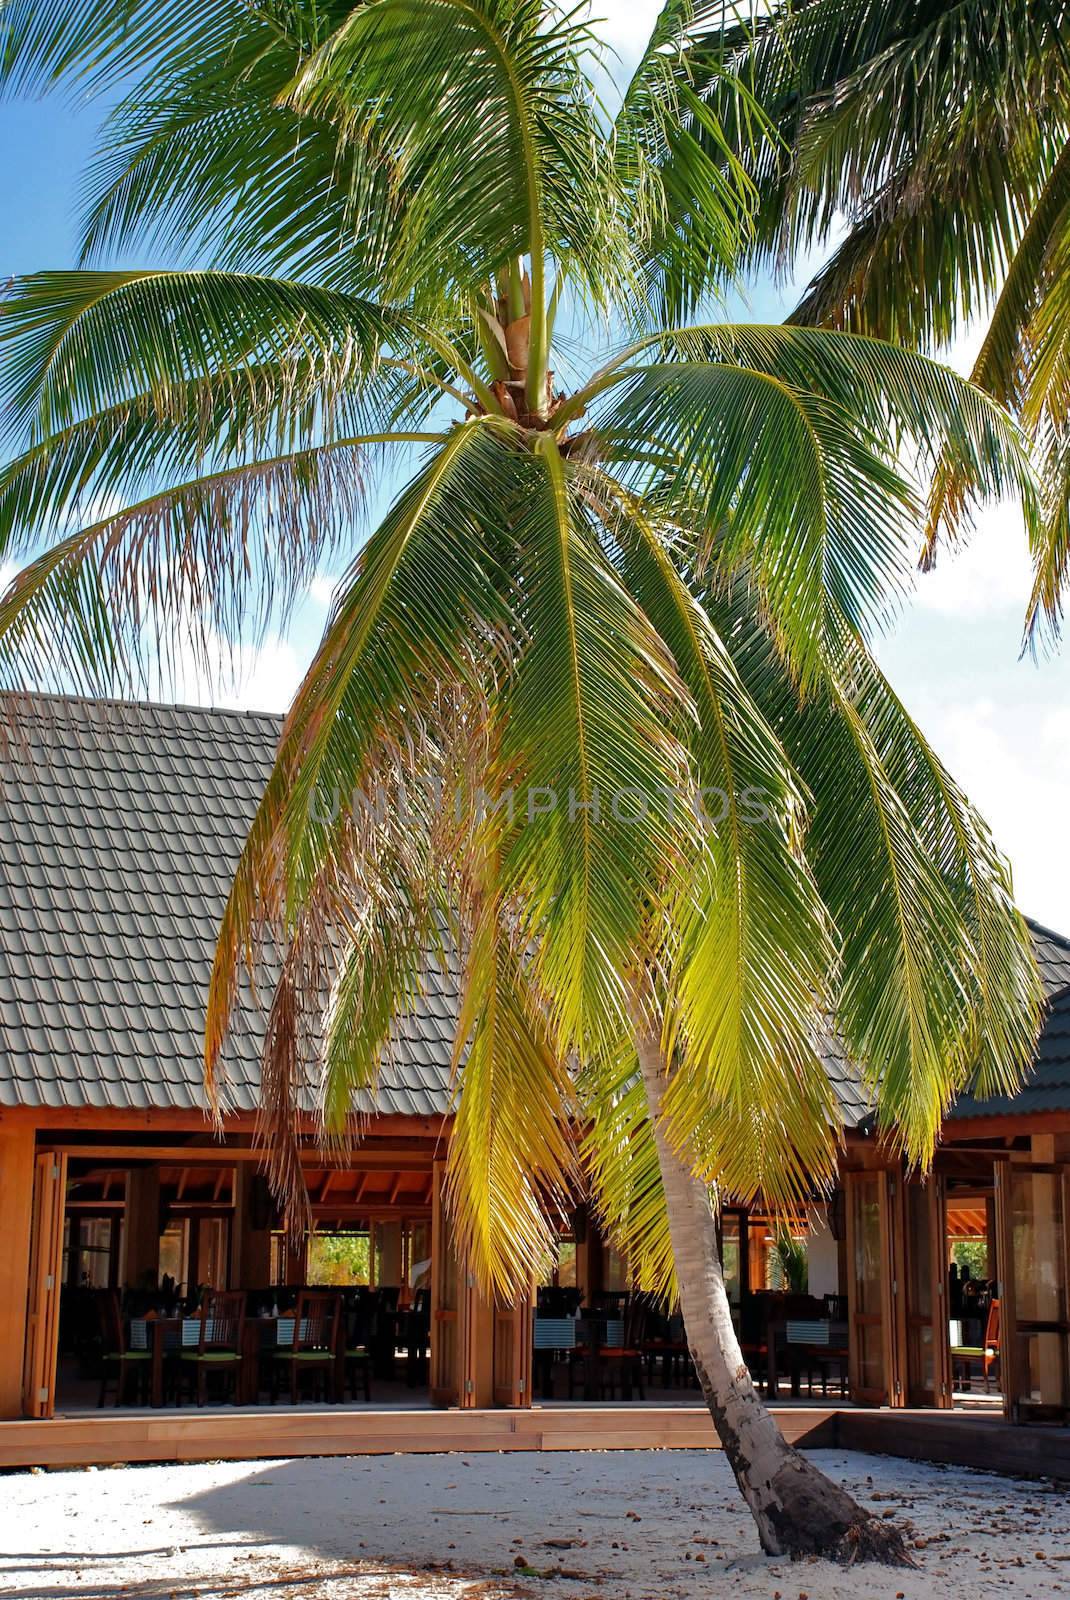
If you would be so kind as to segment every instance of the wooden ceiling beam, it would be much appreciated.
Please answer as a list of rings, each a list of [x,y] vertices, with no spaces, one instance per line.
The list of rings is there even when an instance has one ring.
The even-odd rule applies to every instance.
[[[186,1131],[205,1134],[210,1125],[204,1112],[172,1109],[133,1110],[126,1108],[5,1106],[0,1113],[0,1123],[30,1124],[43,1131],[53,1129],[67,1130],[90,1129],[106,1131],[117,1137],[142,1134]],[[353,1118],[350,1131],[354,1139],[405,1138],[439,1140],[452,1124],[452,1116],[410,1116],[399,1114],[386,1114],[368,1119]],[[256,1123],[256,1113],[248,1112],[225,1115],[223,1122],[226,1135],[252,1137]],[[302,1131],[312,1138],[317,1137],[318,1125],[315,1117],[306,1114],[301,1120]]]
[[[65,1154],[72,1159],[80,1158],[98,1163],[153,1162],[175,1166],[228,1166],[262,1161],[262,1152],[246,1147],[181,1145],[160,1145],[76,1143],[60,1140],[48,1147]],[[325,1154],[313,1148],[301,1151],[302,1165],[315,1169],[386,1171],[404,1170],[410,1172],[430,1170],[434,1152],[430,1144],[420,1144],[415,1148],[394,1144],[383,1148],[363,1147],[353,1151],[350,1156]]]

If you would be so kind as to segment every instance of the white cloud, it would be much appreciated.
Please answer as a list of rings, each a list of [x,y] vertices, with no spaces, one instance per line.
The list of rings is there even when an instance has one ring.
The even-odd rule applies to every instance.
[[[277,634],[267,636],[259,646],[244,645],[233,651],[216,635],[209,637],[208,662],[200,660],[190,645],[181,651],[173,672],[165,680],[161,674],[151,688],[150,698],[188,704],[280,713],[288,709],[302,678],[307,663],[300,658],[293,645]]]
[[[330,606],[338,580],[334,576],[324,573],[316,573],[310,581],[308,589],[308,599],[318,607],[325,609]]]
[[[989,824],[999,847],[1008,855],[1013,869],[1016,898],[1025,911],[1060,931],[1070,932],[1070,852],[1064,848],[1066,800],[1070,787],[1070,710],[1049,708],[1039,696],[1015,700],[985,696],[963,700],[918,696],[913,709],[926,733],[956,779]]]
[[[1013,611],[1023,618],[1032,586],[1031,567],[1020,509],[1016,504],[1004,503],[980,511],[974,532],[964,544],[939,549],[934,570],[918,575],[916,597],[919,607],[946,616],[972,621]]]
[[[648,41],[657,17],[662,7],[662,0],[591,0],[589,15],[596,34],[609,45],[625,60],[631,62],[641,53]]]

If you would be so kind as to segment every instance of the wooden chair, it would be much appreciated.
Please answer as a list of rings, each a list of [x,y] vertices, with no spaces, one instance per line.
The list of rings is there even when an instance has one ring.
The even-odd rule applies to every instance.
[[[971,1367],[976,1364],[981,1366],[985,1394],[990,1392],[990,1376],[992,1368],[998,1363],[1000,1352],[1000,1301],[994,1297],[990,1304],[986,1324],[983,1345],[979,1346],[951,1345],[952,1369],[961,1372],[967,1384],[972,1386]]]
[[[198,1407],[205,1403],[209,1373],[218,1373],[229,1385],[234,1403],[238,1401],[239,1377],[244,1356],[243,1345],[246,1310],[246,1295],[243,1290],[209,1292],[205,1297],[199,1312],[200,1327],[195,1348],[182,1348],[180,1355],[182,1371],[189,1376],[192,1390],[194,1374]],[[178,1399],[181,1404],[181,1379],[178,1388]]]
[[[644,1345],[648,1308],[633,1298],[625,1305],[623,1319],[623,1337],[620,1345],[603,1342],[597,1352],[599,1387],[604,1397],[607,1387],[611,1399],[619,1386],[622,1399],[630,1399],[633,1386],[637,1388],[640,1400],[645,1399],[644,1374]]]
[[[643,1346],[647,1380],[653,1384],[659,1359],[662,1367],[662,1386],[667,1389],[671,1386],[686,1387],[692,1381],[693,1371],[688,1343],[683,1334],[683,1325],[678,1313],[670,1316],[663,1311],[649,1315]]]
[[[348,1313],[345,1320],[342,1362],[342,1396],[344,1400],[347,1388],[356,1400],[359,1383],[365,1403],[370,1403],[370,1385],[372,1357],[368,1332],[370,1315],[359,1308]]]
[[[117,1290],[97,1291],[96,1305],[101,1343],[102,1375],[97,1408],[104,1406],[108,1382],[113,1375],[116,1387],[115,1407],[122,1404],[129,1374],[136,1377],[136,1393],[140,1393],[140,1404],[148,1404],[151,1375],[152,1352],[147,1340],[144,1348],[130,1348],[126,1336],[126,1328],[121,1312],[120,1297]]]
[[[792,1397],[800,1395],[803,1374],[806,1378],[808,1395],[812,1397],[815,1371],[820,1380],[822,1395],[827,1396],[830,1376],[834,1368],[838,1378],[841,1396],[846,1394],[848,1371],[848,1331],[846,1323],[823,1319],[788,1319],[783,1327],[771,1330],[777,1341],[777,1352],[790,1376]]]
[[[337,1344],[340,1328],[340,1299],[336,1293],[301,1290],[297,1300],[292,1343],[275,1350],[272,1374],[271,1399],[273,1405],[278,1398],[280,1376],[284,1371],[288,1379],[291,1403],[296,1405],[301,1374],[310,1373],[318,1380],[322,1379],[322,1391],[333,1401],[337,1400]]]
[[[406,1351],[405,1378],[407,1388],[423,1387],[427,1381],[429,1357],[431,1313],[430,1308],[430,1292],[424,1288],[415,1292],[412,1304],[401,1320],[401,1332]]]

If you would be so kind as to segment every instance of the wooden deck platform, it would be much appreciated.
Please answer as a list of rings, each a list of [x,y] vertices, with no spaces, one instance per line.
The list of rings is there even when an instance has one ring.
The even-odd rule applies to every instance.
[[[281,1407],[243,1410],[93,1411],[42,1421],[0,1421],[0,1469],[179,1460],[256,1459],[299,1456],[404,1453],[720,1448],[708,1414],[699,1406],[576,1406],[517,1410],[381,1410]],[[787,1438],[805,1448],[845,1448],[1070,1482],[1070,1428],[1015,1427],[995,1416],[915,1410],[899,1411],[792,1405],[773,1409]]]
[[[280,1407],[242,1410],[94,1411],[45,1421],[0,1421],[0,1469],[32,1465],[57,1466],[174,1460],[242,1459],[353,1454],[688,1448],[719,1448],[709,1415],[701,1406],[536,1407],[531,1410],[370,1410]],[[813,1447],[834,1443],[833,1410],[827,1407],[785,1407],[778,1416],[786,1435],[797,1443]]]
[[[924,1410],[880,1410],[845,1408],[836,1412],[834,1426],[837,1447],[996,1471],[1012,1475],[1043,1477],[1070,1482],[1070,1428],[1041,1425],[1018,1426],[1005,1421],[1000,1415]]]

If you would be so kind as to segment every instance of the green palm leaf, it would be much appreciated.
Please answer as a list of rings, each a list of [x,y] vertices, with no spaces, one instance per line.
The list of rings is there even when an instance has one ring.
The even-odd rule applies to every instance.
[[[685,697],[664,644],[605,558],[593,524],[551,434],[536,440],[537,475],[515,536],[520,550],[518,622],[525,640],[501,712],[504,771],[520,788],[524,810],[504,852],[505,897],[520,897],[524,935],[532,944],[535,979],[549,1000],[559,1049],[588,1048],[613,1041],[627,1025],[628,998],[623,974],[642,948],[641,933],[649,887],[679,849],[678,828],[670,821],[672,793],[686,775],[686,757],[665,718]]]
[[[1031,525],[1036,577],[1026,622],[1029,635],[1044,622],[1057,631],[1065,578],[1065,483],[1060,421],[1045,415],[1046,386],[1037,357],[1043,304],[1060,269],[1057,242],[1065,230],[1070,129],[1070,18],[1065,5],[969,0],[928,8],[874,5],[871,0],[821,0],[801,8],[775,7],[751,39],[734,38],[734,70],[782,134],[781,156],[748,163],[761,192],[757,247],[785,263],[836,241],[795,312],[794,321],[849,328],[924,346],[949,342],[974,319],[991,317],[972,378],[1030,422],[1044,479],[1044,521]],[[922,564],[931,565],[941,530],[956,534],[967,519],[969,494],[955,468],[941,461],[936,474]]]
[[[296,413],[312,392],[326,401],[340,385],[353,386],[356,374],[371,372],[392,330],[403,341],[403,329],[369,301],[300,283],[242,274],[197,271],[40,273],[16,281],[6,299],[0,334],[0,399],[11,429],[29,443],[116,404],[149,395],[163,416],[190,398],[189,380],[214,376],[219,387],[228,382],[236,396],[255,393],[260,363],[275,362],[277,377],[260,399],[276,407],[288,374],[303,375],[309,387],[296,389],[289,401]]]

